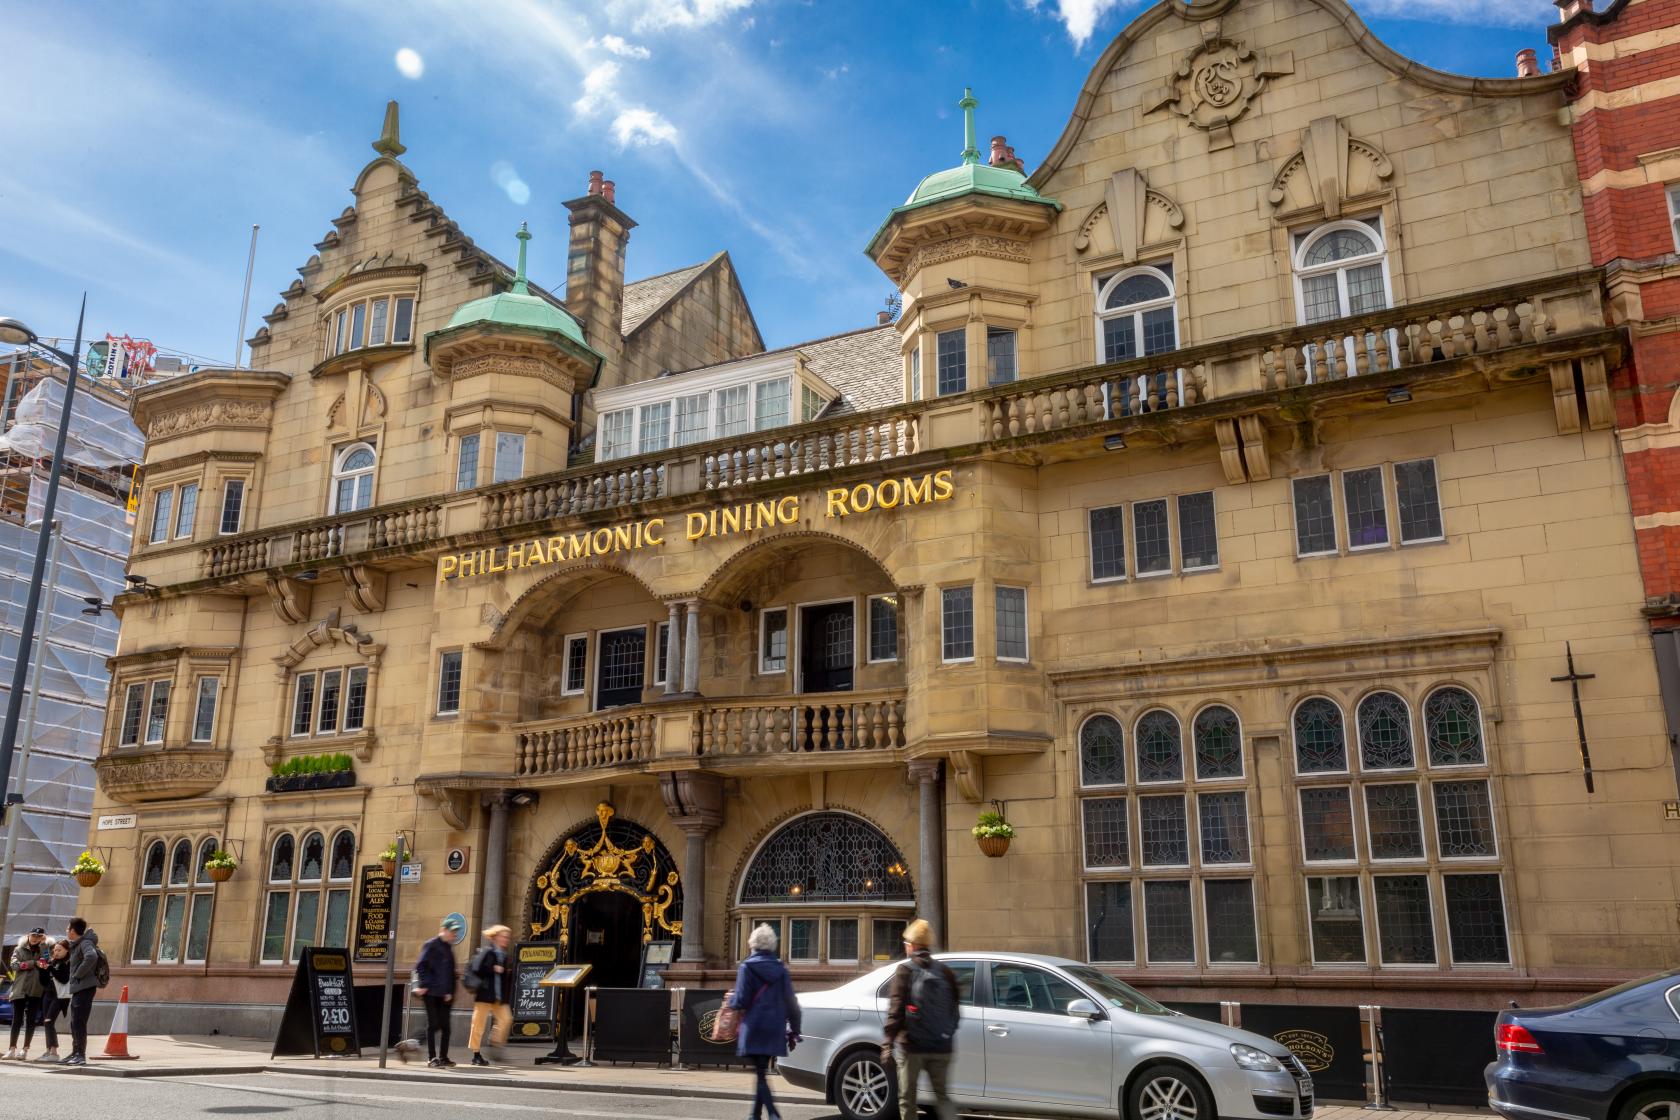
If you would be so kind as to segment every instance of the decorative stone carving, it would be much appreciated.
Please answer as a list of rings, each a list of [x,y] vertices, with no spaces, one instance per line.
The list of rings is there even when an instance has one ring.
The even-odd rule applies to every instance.
[[[1367,140],[1351,136],[1336,117],[1325,117],[1312,121],[1301,133],[1301,150],[1285,162],[1274,178],[1268,197],[1271,204],[1283,216],[1318,207],[1327,219],[1339,218],[1350,201],[1380,193],[1395,171],[1386,154]]]
[[[298,666],[312,650],[333,642],[348,645],[360,655],[371,662],[377,663],[384,646],[370,635],[360,632],[353,623],[339,624],[335,617],[319,622],[294,641],[285,654],[275,659],[283,673]]]
[[[910,256],[903,273],[908,277],[923,268],[970,256],[986,257],[1018,263],[1026,263],[1031,259],[1025,247],[1021,242],[1005,237],[977,234],[943,240],[922,246]]]
[[[386,586],[386,577],[384,573],[363,565],[351,564],[338,570],[345,585],[348,597],[355,609],[364,613],[371,613],[383,610],[385,604]]]
[[[1234,145],[1229,126],[1246,112],[1271,78],[1294,73],[1293,52],[1256,52],[1238,42],[1213,35],[1179,64],[1172,83],[1155,91],[1144,104],[1145,114],[1167,107],[1185,119],[1193,127],[1209,134],[1209,150],[1220,150]]]
[[[213,790],[225,777],[231,752],[224,750],[181,749],[138,753],[112,753],[94,762],[101,789],[114,800],[125,803],[170,800],[201,796]]]
[[[1101,255],[1111,251],[1127,262],[1137,260],[1142,246],[1170,240],[1183,228],[1184,215],[1177,203],[1163,193],[1149,188],[1142,172],[1128,168],[1112,174],[1107,188],[1105,200],[1097,205],[1088,216],[1074,242],[1075,252],[1085,253],[1096,243]],[[1107,233],[1112,239],[1112,246],[1100,245],[1097,234]]]
[[[271,602],[276,615],[282,622],[301,623],[309,617],[312,595],[312,584],[286,578],[264,580]]]
[[[153,419],[147,430],[148,439],[152,441],[215,427],[266,429],[270,424],[271,406],[265,401],[240,399],[222,399],[197,404],[163,413]]]

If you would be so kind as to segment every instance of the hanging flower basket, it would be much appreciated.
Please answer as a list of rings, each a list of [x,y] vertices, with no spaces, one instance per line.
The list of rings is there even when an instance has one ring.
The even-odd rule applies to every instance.
[[[230,880],[233,876],[235,869],[227,867],[207,867],[206,872],[211,881],[217,883],[222,883]]]
[[[977,824],[970,830],[982,853],[989,858],[1000,858],[1007,852],[1014,834],[1014,829],[998,811],[985,811],[980,814]]]
[[[386,875],[394,878],[397,872],[399,856],[394,843],[385,848],[378,857],[382,870]],[[405,861],[413,858],[413,853],[406,849],[406,844],[400,858]]]
[[[95,887],[102,877],[102,873],[95,871],[80,871],[73,874],[79,885],[85,888]]]
[[[226,882],[232,877],[238,866],[238,862],[232,854],[222,849],[218,848],[207,857],[204,865],[204,869],[207,875],[213,882],[218,883]]]
[[[99,882],[106,870],[102,862],[89,851],[83,851],[69,871],[81,886],[85,888],[93,887]]]
[[[395,859],[390,860],[381,860],[380,866],[384,874],[389,877],[394,877],[397,865]]]

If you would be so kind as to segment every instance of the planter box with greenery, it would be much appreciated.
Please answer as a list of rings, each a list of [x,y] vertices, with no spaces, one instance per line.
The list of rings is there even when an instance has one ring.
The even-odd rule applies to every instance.
[[[341,753],[328,755],[297,756],[273,767],[267,786],[268,792],[290,792],[346,788],[356,784],[351,755]]]

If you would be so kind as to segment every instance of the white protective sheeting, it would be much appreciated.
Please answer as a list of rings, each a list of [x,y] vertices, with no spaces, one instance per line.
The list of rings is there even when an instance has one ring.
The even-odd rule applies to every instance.
[[[119,468],[142,461],[144,438],[130,417],[125,406],[111,403],[78,387],[66,443],[65,460],[86,467]],[[0,451],[9,451],[31,460],[50,456],[55,446],[64,395],[64,383],[49,377],[25,394],[17,404],[13,426],[0,437]]]

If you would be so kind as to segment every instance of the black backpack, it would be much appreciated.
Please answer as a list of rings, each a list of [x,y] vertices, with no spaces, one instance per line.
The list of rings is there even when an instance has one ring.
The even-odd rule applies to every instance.
[[[935,1053],[949,1052],[959,1023],[959,1013],[954,986],[937,963],[931,961],[925,965],[913,960],[908,964],[912,971],[905,1009],[906,1031],[910,1048],[918,1052]]]
[[[108,958],[104,952],[96,947],[94,951],[95,957],[94,979],[98,988],[102,989],[108,986],[111,978],[109,968]]]

